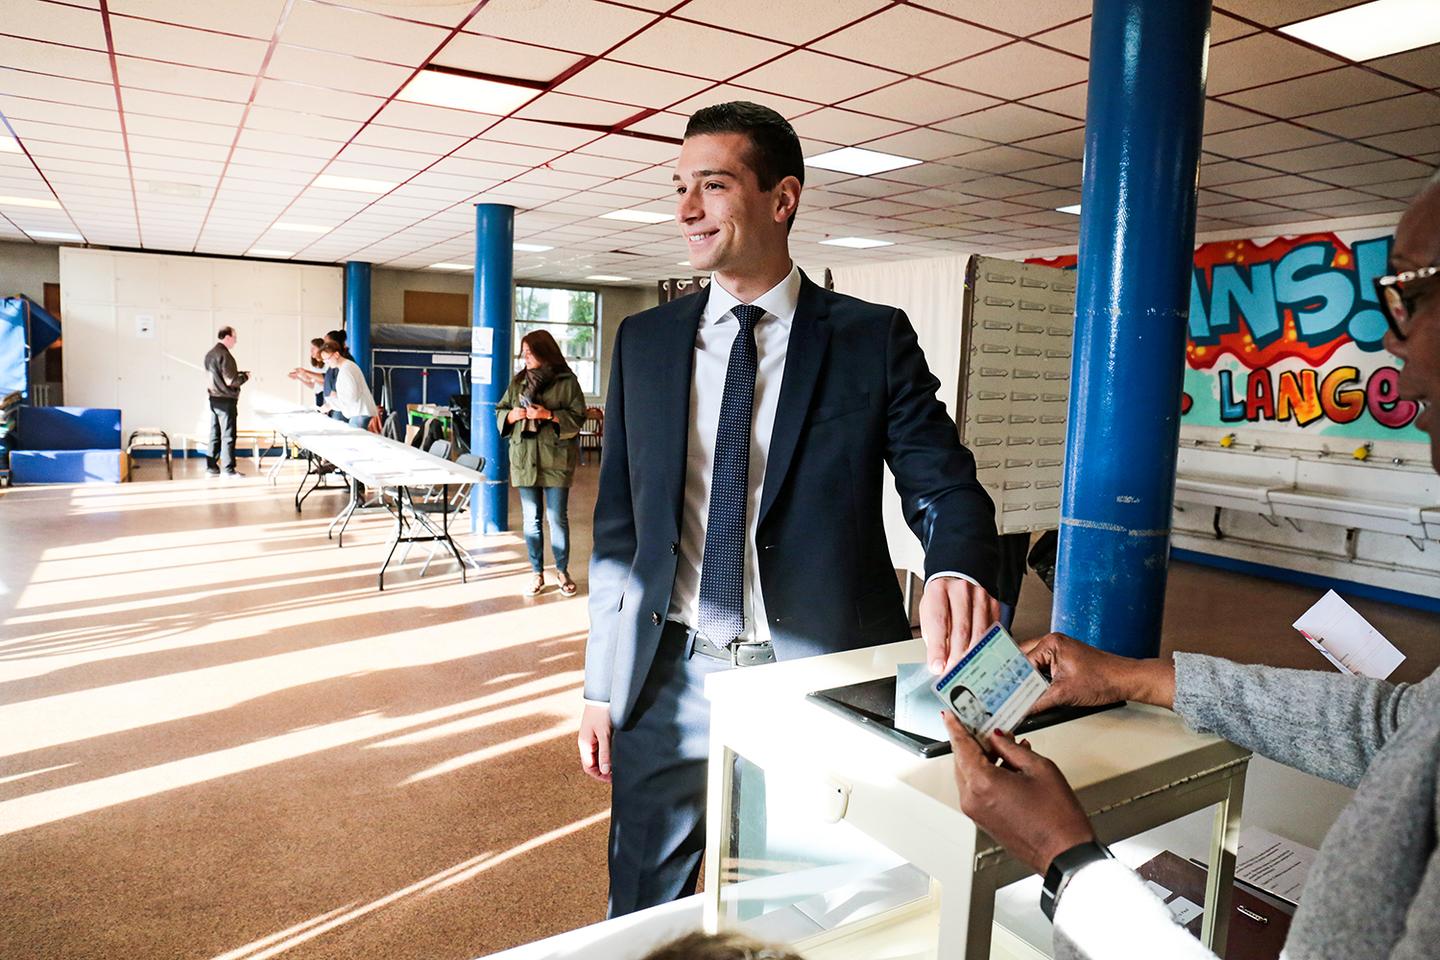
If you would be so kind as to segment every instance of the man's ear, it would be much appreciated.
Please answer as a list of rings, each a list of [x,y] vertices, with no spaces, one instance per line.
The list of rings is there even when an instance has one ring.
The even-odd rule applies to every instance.
[[[802,186],[798,178],[790,175],[782,179],[775,189],[775,203],[774,218],[776,222],[782,223],[788,221],[795,213],[798,207]]]

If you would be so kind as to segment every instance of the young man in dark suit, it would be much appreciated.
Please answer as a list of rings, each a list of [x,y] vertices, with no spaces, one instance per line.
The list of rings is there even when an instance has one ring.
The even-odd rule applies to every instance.
[[[820,289],[789,258],[788,233],[798,208],[805,168],[794,129],[773,110],[750,103],[727,103],[701,110],[691,118],[675,173],[676,217],[694,268],[713,273],[707,289],[626,319],[613,347],[590,579],[591,626],[579,750],[585,772],[612,785],[609,913],[622,915],[694,892],[703,846],[709,712],[702,685],[707,673],[909,639],[910,629],[881,521],[883,463],[893,471],[910,526],[926,547],[926,583],[920,615],[931,669],[939,673],[994,621],[997,542],[992,502],[978,481],[904,312]]]

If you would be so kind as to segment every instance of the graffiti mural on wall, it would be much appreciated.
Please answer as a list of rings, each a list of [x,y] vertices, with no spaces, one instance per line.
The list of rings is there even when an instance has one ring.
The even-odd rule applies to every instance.
[[[1278,238],[1259,244],[1249,240],[1211,242],[1196,248],[1191,284],[1182,424],[1312,432],[1368,440],[1424,441],[1413,425],[1419,406],[1396,395],[1397,367],[1381,345],[1387,326],[1375,298],[1373,279],[1386,273],[1391,236],[1344,239],[1339,234],[1327,233]],[[1031,261],[1073,268],[1074,255]]]

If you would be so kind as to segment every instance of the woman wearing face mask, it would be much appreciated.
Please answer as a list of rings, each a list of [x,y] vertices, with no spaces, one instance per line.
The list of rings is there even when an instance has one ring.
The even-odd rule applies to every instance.
[[[548,515],[557,578],[562,595],[574,596],[578,589],[568,572],[569,547],[568,497],[578,460],[577,438],[585,417],[584,395],[577,378],[569,368],[556,341],[547,330],[535,330],[523,337],[520,350],[525,365],[515,376],[495,409],[501,434],[509,438],[511,484],[520,492],[525,538],[533,577],[525,593],[533,597],[544,589],[542,512]]]

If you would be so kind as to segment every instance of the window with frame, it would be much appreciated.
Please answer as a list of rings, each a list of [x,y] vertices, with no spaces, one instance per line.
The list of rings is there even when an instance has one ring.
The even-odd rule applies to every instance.
[[[598,310],[599,295],[593,291],[563,288],[517,286],[515,290],[513,342],[517,371],[520,367],[521,340],[531,331],[543,329],[549,331],[555,338],[567,362],[587,394],[593,395],[599,393],[597,356],[599,345]]]

